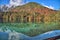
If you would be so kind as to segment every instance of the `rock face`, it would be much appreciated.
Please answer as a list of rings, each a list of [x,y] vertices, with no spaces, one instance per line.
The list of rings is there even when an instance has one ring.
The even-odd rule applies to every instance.
[[[4,32],[0,32],[0,40],[52,40],[50,39],[55,40],[60,38],[60,30],[53,30],[55,31],[50,31],[39,35],[34,37],[30,37],[26,35],[20,33],[14,32],[8,33]]]
[[[0,5],[0,12],[4,12],[8,11],[8,7],[5,5]]]

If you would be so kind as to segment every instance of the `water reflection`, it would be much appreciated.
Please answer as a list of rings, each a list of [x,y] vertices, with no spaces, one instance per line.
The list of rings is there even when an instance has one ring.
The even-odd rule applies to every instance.
[[[56,30],[47,32],[39,35],[38,36],[30,37],[21,33],[19,33],[13,30],[12,32],[10,29],[6,28],[6,30],[3,30],[1,27],[0,29],[0,40],[44,40],[52,37],[59,36],[60,34],[60,30]],[[58,38],[58,40],[59,40],[59,39]]]
[[[29,40],[30,38],[30,37],[21,33],[19,33],[14,30],[13,31],[7,28],[4,30],[1,28],[0,29],[0,40]]]

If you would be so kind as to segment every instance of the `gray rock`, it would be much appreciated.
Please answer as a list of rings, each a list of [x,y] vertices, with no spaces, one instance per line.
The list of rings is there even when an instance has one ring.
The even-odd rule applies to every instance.
[[[15,32],[15,31],[7,33],[5,32],[0,32],[0,40],[43,40],[54,37],[59,36],[60,36],[60,30],[53,30],[55,31],[50,31],[36,36],[32,37],[30,37],[21,33]]]
[[[2,32],[0,32],[0,40],[8,40],[9,37],[8,33]]]

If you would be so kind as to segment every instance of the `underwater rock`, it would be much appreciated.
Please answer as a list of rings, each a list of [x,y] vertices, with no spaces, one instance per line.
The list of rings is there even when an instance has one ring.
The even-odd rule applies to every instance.
[[[9,36],[9,34],[5,32],[0,32],[0,40],[8,40]]]
[[[45,40],[51,38],[53,38],[51,39],[58,37],[56,36],[60,37],[60,30],[53,30],[55,31],[50,31],[36,36],[32,37],[30,37],[21,33],[15,32],[17,31],[9,32],[10,33],[6,32],[0,32],[0,40]]]

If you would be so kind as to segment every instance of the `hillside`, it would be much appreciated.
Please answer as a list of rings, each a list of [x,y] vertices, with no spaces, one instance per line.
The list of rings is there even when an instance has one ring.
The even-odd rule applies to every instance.
[[[3,15],[4,15],[2,20],[5,22],[38,22],[36,23],[40,22],[38,23],[43,22],[45,22],[43,23],[48,22],[55,22],[60,20],[58,17],[60,17],[59,15],[60,15],[56,10],[50,9],[43,6],[39,4],[34,2],[29,2],[31,3],[28,3],[24,5],[13,8],[12,8],[7,12],[3,13]],[[5,14],[6,14],[6,15],[5,16]],[[57,14],[58,14],[58,15],[57,16]]]
[[[32,12],[45,13],[55,13],[56,11],[57,10],[50,9],[43,6],[39,4],[34,2],[32,2],[25,4],[26,5],[16,7],[9,11],[12,12],[19,12],[23,11],[28,12]]]

